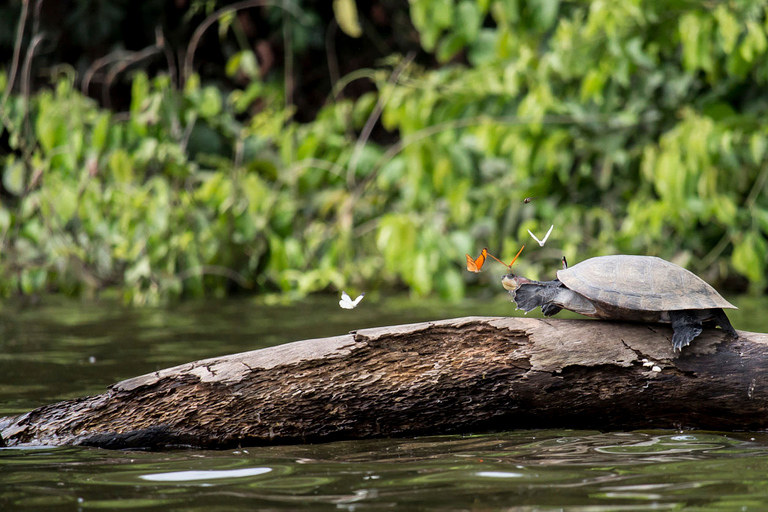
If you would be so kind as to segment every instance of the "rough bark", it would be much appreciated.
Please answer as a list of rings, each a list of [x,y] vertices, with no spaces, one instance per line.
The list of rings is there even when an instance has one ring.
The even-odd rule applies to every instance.
[[[0,419],[0,433],[8,446],[81,444],[115,448],[157,448],[176,445],[216,448],[274,443],[308,442],[388,436],[551,427],[611,429],[696,428],[723,430],[755,430],[768,428],[768,335],[740,331],[738,340],[729,339],[720,330],[708,329],[681,353],[672,353],[670,328],[659,324],[629,324],[584,320],[470,317],[434,322],[361,330],[343,336],[301,341],[270,348],[190,363],[120,382],[101,395],[60,402],[18,416]]]

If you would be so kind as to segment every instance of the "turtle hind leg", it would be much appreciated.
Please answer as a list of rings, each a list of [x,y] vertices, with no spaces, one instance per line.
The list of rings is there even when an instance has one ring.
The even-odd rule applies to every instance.
[[[734,339],[738,339],[739,337],[737,333],[731,324],[726,314],[723,310],[718,308],[712,310],[713,318],[715,322],[723,331]]]
[[[701,334],[703,328],[701,320],[696,315],[689,311],[683,310],[671,311],[669,313],[673,333],[672,342],[674,351],[682,350],[682,348],[689,345],[694,338]]]
[[[559,291],[559,287],[555,286],[538,284],[522,284],[514,293],[513,299],[519,309],[523,309],[526,313],[531,311],[537,307],[541,307],[544,315],[549,316],[554,315],[563,308],[553,303]]]

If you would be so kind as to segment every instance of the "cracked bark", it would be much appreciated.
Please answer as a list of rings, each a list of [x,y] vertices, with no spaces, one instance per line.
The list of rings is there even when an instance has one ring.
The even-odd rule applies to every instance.
[[[551,427],[612,429],[697,428],[721,430],[756,430],[768,428],[767,334],[740,332],[740,340],[730,340],[718,330],[708,329],[680,354],[672,351],[670,328],[660,325],[630,324],[585,320],[470,317],[434,322],[360,330],[344,336],[300,341],[270,348],[185,364],[117,383],[104,394],[51,404],[19,416],[0,419],[0,433],[8,446],[84,444],[113,448],[157,448],[180,445],[210,448],[392,436]]]

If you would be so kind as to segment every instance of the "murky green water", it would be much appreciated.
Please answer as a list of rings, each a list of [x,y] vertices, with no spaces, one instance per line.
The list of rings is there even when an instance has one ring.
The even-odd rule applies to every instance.
[[[0,510],[350,510],[608,510],[768,510],[768,433],[655,432],[609,432],[540,430],[457,436],[445,436],[251,448],[218,452],[183,450],[148,453],[79,448],[0,449]],[[122,379],[201,358],[244,351],[305,338],[335,335],[359,328],[470,315],[506,315],[514,309],[501,294],[455,305],[405,300],[365,300],[355,311],[340,310],[336,297],[317,298],[292,305],[265,307],[248,300],[186,304],[169,309],[126,309],[106,304],[56,302],[46,298],[41,306],[26,307],[10,304],[0,310],[0,416],[18,413],[62,399],[103,392],[106,386]],[[742,309],[729,315],[738,329],[768,332],[768,299],[729,298]]]

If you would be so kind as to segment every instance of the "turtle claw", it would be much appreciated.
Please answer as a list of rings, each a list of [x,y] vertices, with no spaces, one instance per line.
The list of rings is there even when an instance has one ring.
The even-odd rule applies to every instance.
[[[673,349],[674,352],[680,351],[691,343],[692,340],[702,332],[702,328],[700,326],[697,328],[684,329],[683,331],[675,330],[672,337]]]
[[[541,310],[543,315],[547,317],[552,316],[559,312],[564,308],[552,303],[548,303],[541,306]]]
[[[683,347],[688,346],[694,338],[701,334],[703,329],[702,324],[697,316],[688,311],[682,310],[678,311],[670,311],[670,319],[673,331],[672,344],[673,342],[673,351],[681,351]]]

